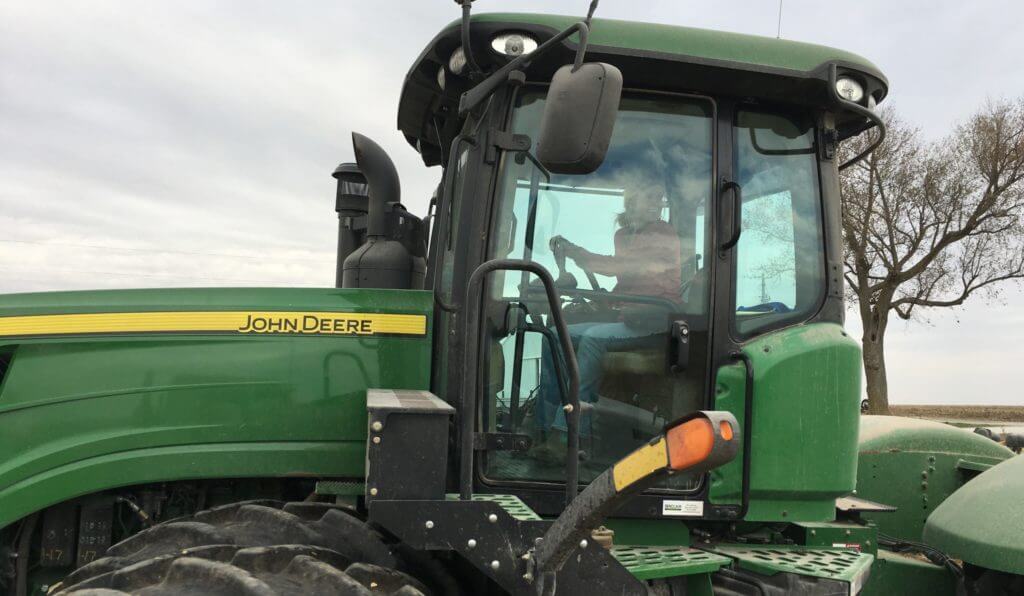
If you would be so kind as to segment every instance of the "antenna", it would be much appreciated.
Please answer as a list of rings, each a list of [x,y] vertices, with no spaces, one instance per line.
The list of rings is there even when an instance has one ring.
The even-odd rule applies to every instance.
[[[778,16],[777,31],[777,39],[781,39],[781,28],[782,18],[783,4],[783,0],[779,0]]]

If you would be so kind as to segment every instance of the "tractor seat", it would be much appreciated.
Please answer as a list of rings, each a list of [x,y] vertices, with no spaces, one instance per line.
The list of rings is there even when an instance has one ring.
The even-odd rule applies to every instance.
[[[665,351],[658,349],[643,349],[639,350],[623,351],[614,352],[610,351],[605,354],[602,363],[603,372],[606,377],[617,377],[621,375],[663,375],[665,370]]]

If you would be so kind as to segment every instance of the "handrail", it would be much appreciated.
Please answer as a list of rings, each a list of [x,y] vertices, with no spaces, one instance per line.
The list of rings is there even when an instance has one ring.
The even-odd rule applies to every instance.
[[[539,263],[510,259],[494,259],[483,263],[475,269],[470,277],[466,293],[466,334],[463,348],[466,354],[459,422],[460,466],[460,499],[469,501],[472,497],[474,442],[477,398],[480,382],[479,352],[483,345],[482,307],[483,295],[483,281],[489,273],[499,270],[524,271],[535,274],[543,283],[568,370],[570,383],[569,392],[563,407],[567,425],[566,504],[571,503],[578,493],[579,475],[579,420],[580,412],[579,393],[580,385],[578,365],[567,325],[562,314],[558,295],[550,272]]]

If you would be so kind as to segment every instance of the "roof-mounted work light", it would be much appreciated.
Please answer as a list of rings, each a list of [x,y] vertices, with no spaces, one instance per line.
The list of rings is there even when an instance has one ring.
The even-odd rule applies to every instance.
[[[839,77],[836,81],[836,91],[840,97],[848,101],[860,104],[864,97],[864,89],[862,85],[854,79],[849,77]]]
[[[525,33],[515,32],[507,32],[498,35],[493,38],[491,45],[493,50],[501,54],[514,57],[531,53],[537,49],[538,45],[537,41],[532,37]]]

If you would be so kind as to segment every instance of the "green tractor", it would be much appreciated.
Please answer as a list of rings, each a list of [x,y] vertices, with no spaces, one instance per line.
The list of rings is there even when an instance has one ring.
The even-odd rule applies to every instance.
[[[533,14],[474,14],[463,0],[463,18],[441,31],[412,64],[402,91],[397,125],[427,164],[445,172],[424,219],[404,210],[395,165],[373,140],[353,134],[356,163],[337,167],[338,287],[330,289],[186,289],[0,295],[0,588],[11,594],[509,594],[805,595],[1024,593],[1021,493],[1024,461],[993,441],[943,424],[860,415],[860,350],[845,331],[838,171],[864,155],[839,164],[841,141],[882,125],[873,108],[887,95],[887,80],[873,64],[851,53],[802,43],[677,27],[597,19],[585,19]]]

